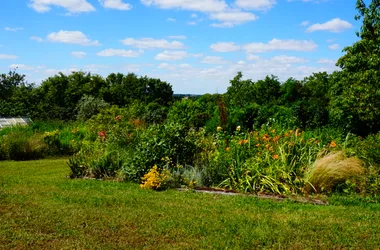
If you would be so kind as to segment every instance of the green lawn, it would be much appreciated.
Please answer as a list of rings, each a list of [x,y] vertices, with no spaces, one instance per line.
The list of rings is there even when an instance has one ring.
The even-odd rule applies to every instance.
[[[259,248],[292,249],[378,249],[380,245],[380,204],[368,204],[361,201],[347,202],[343,199],[336,199],[331,205],[323,206],[295,203],[290,201],[280,202],[245,196],[224,196],[172,190],[160,192],[142,190],[135,184],[80,179],[75,181],[67,178],[69,170],[63,159],[20,162],[0,162],[0,249],[84,249],[255,249]]]

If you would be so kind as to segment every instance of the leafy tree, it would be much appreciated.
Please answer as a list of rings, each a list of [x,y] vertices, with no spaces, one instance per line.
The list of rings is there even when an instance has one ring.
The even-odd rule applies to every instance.
[[[373,132],[374,133],[380,130],[380,34],[380,0],[372,0],[370,4],[366,5],[363,0],[357,0],[356,7],[358,14],[355,18],[357,20],[362,20],[362,26],[356,35],[361,39],[352,45],[344,48],[345,55],[340,58],[336,64],[342,68],[342,76],[335,91],[341,95],[333,97],[332,106],[330,113],[336,124],[343,124],[346,129],[357,133],[363,135]]]

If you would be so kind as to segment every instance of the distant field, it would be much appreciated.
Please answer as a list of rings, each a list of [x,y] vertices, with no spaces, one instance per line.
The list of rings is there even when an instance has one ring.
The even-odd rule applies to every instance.
[[[73,180],[66,178],[69,172],[64,159],[21,162],[0,162],[0,249],[175,249],[255,249],[259,248],[292,249],[380,249],[380,204],[369,204],[359,201],[338,198],[332,199],[331,205],[325,206],[287,202],[278,202],[243,196],[227,196],[182,192],[172,190],[161,192],[141,190],[138,185],[134,184],[81,179]]]

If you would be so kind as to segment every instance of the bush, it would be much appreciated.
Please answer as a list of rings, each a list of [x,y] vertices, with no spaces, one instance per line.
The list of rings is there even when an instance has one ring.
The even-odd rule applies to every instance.
[[[28,133],[28,131],[22,130],[11,131],[9,134],[3,136],[1,147],[2,154],[5,159],[14,160],[29,160],[43,158],[45,153],[47,149],[47,145],[43,140],[43,135],[39,134],[35,134],[31,136]]]
[[[126,157],[123,166],[123,172],[128,180],[140,181],[140,179],[152,166],[157,165],[160,167],[165,163],[162,159],[168,158],[173,159],[175,165],[187,165],[193,163],[195,154],[199,149],[196,144],[197,140],[196,138],[202,135],[192,130],[188,131],[183,125],[175,123],[168,123],[170,124],[158,125],[153,125],[144,130],[139,132],[135,147],[132,152]]]
[[[84,95],[80,100],[78,103],[76,108],[77,112],[77,120],[81,121],[85,121],[89,119],[94,115],[98,114],[100,110],[109,106],[109,104],[104,101],[104,100],[100,98],[96,98],[92,96]]]

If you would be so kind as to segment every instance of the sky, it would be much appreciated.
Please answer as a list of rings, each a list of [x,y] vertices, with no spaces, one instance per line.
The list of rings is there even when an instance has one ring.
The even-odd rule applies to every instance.
[[[158,78],[171,84],[175,93],[188,94],[224,93],[229,85],[229,82],[240,70],[246,79],[258,80],[272,74],[278,77],[282,82],[291,77],[299,79],[309,76],[314,72],[340,70],[334,64],[343,54],[342,49],[358,40],[354,32],[359,31],[361,23],[354,20],[356,0],[2,0],[0,11],[0,74],[16,68],[18,73],[25,74],[28,82],[38,85],[44,80],[60,72],[68,74],[73,71],[83,71],[106,76],[111,73],[134,73],[138,75]]]

